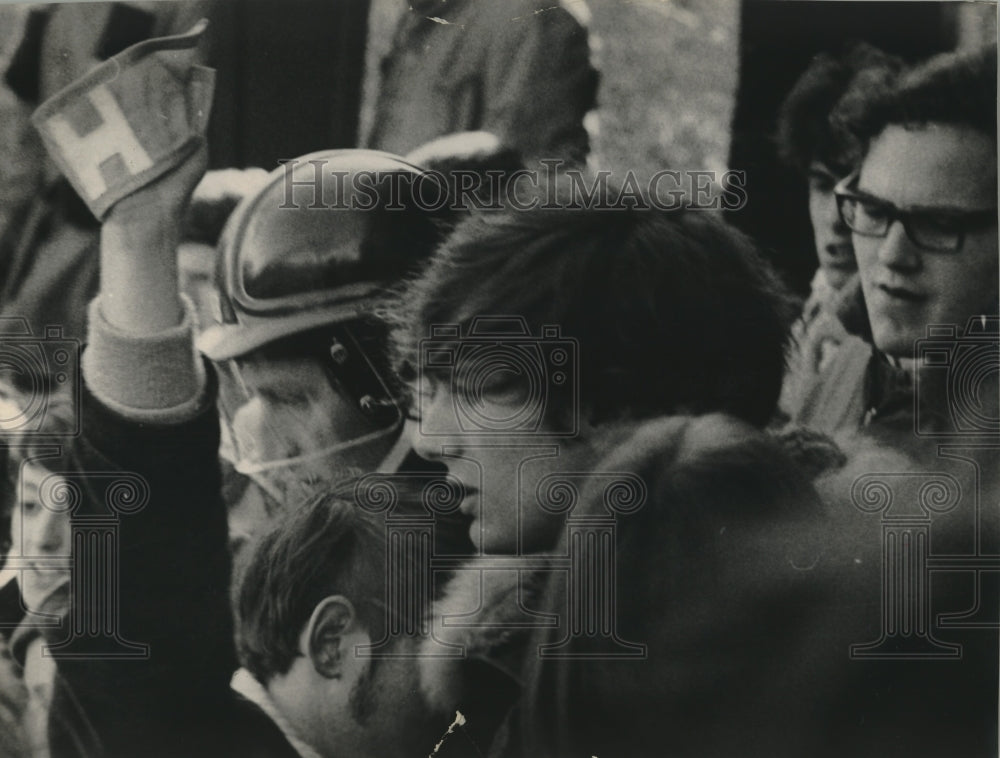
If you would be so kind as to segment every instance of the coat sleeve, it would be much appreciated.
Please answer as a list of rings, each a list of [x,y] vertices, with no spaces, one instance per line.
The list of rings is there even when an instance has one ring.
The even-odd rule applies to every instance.
[[[85,390],[82,405],[82,436],[74,445],[83,501],[75,512],[74,594],[68,626],[70,644],[56,650],[59,675],[51,724],[53,755],[151,756],[216,755],[212,740],[220,731],[219,716],[228,700],[228,683],[235,664],[229,596],[230,565],[225,508],[221,500],[217,455],[219,435],[212,379],[198,410],[181,421],[152,423],[131,420],[113,411]],[[110,518],[114,525],[105,545],[93,546],[89,518]],[[102,551],[103,583],[82,567],[81,550]],[[88,632],[89,624],[102,632],[96,636]]]

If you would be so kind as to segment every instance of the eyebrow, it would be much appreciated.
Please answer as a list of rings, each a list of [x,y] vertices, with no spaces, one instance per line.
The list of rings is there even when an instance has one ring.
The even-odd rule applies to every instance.
[[[862,189],[859,185],[852,190],[856,196],[884,206],[890,207],[900,212],[907,213],[933,213],[959,216],[983,214],[987,212],[997,210],[997,205],[986,207],[970,209],[959,206],[939,206],[913,205],[902,207]]]

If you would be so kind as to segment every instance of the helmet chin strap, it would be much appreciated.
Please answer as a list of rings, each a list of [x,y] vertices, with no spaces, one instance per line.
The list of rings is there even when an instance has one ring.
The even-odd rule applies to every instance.
[[[241,458],[232,462],[236,471],[252,479],[273,498],[283,504],[287,494],[279,490],[274,483],[278,477],[266,476],[287,470],[290,474],[297,468],[341,456],[358,449],[395,436],[403,426],[401,420],[394,425],[339,444],[327,447],[320,451],[288,458],[263,462],[256,462]],[[335,483],[363,473],[360,466],[346,466],[351,473],[336,477]]]

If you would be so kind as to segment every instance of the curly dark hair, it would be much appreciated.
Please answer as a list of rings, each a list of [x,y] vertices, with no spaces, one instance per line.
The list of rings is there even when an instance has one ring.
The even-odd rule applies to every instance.
[[[842,127],[851,133],[863,154],[869,142],[890,125],[913,127],[934,123],[970,127],[987,135],[995,142],[997,133],[997,48],[995,43],[976,50],[940,54],[904,72],[895,80],[885,82],[862,97],[857,97],[838,110],[837,118]]]
[[[467,339],[477,316],[504,316],[523,319],[534,338],[547,326],[559,326],[560,338],[577,341],[579,401],[556,387],[548,387],[544,419],[562,428],[567,414],[579,411],[592,424],[678,413],[725,412],[763,426],[773,413],[783,377],[786,334],[797,309],[750,239],[706,212],[638,209],[612,211],[561,206],[478,214],[461,224],[439,249],[423,274],[411,282],[387,316],[393,323],[397,370],[404,379],[413,380],[422,368],[426,377],[447,380],[448,372],[422,365],[420,346],[435,325],[458,325],[457,342]]]
[[[850,43],[840,53],[826,52],[817,54],[789,93],[779,111],[776,135],[779,157],[787,165],[805,176],[811,163],[817,161],[838,173],[847,175],[858,152],[851,140],[851,133],[840,128],[837,111],[846,104],[871,92],[878,91],[889,84],[902,68],[903,60],[887,54],[867,43]]]

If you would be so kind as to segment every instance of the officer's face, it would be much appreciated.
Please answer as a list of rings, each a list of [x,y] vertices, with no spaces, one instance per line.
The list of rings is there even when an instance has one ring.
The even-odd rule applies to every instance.
[[[371,430],[365,418],[351,400],[340,394],[320,366],[309,358],[296,359],[266,360],[249,359],[241,364],[241,374],[248,398],[233,417],[233,429],[242,459],[254,462],[268,462],[300,457],[355,439]]]
[[[892,356],[912,357],[916,340],[926,336],[928,324],[953,324],[963,327],[971,316],[996,312],[998,290],[997,223],[966,231],[961,249],[949,253],[921,249],[906,233],[897,219],[883,238],[853,234],[853,241],[876,346]],[[997,178],[997,157],[995,143],[989,136],[968,127],[938,124],[912,128],[891,125],[872,141],[859,175],[858,190],[903,210],[966,211],[996,208]]]
[[[396,426],[378,426],[360,408],[359,401],[348,394],[321,364],[310,358],[250,356],[239,360],[238,367],[226,380],[230,385],[225,391],[229,408],[228,440],[224,441],[224,455],[233,461],[237,470],[250,477],[281,507],[293,506],[319,490],[327,489],[346,479],[374,470],[394,440]]]

